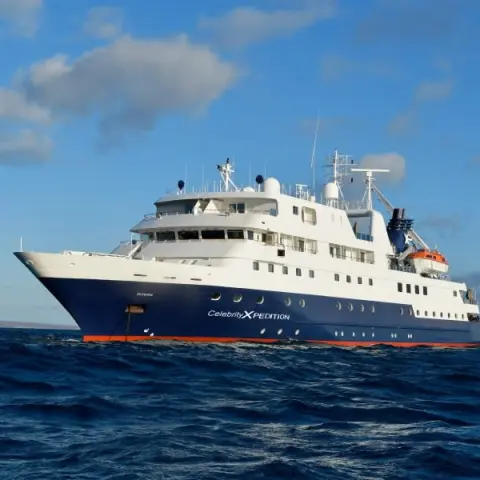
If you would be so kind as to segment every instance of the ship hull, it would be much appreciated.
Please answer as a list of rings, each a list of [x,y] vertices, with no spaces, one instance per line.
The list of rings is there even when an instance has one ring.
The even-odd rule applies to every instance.
[[[114,341],[171,340],[205,342],[243,342],[272,343],[282,341],[300,341],[352,346],[365,346],[383,344],[409,347],[421,345],[452,347],[480,346],[480,323],[413,317],[409,304],[396,304],[268,291],[210,286],[66,278],[39,278],[44,285],[68,311],[80,328],[85,341]]]

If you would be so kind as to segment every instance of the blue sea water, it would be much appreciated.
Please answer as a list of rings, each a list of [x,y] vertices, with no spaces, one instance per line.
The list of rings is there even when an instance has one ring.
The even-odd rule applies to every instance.
[[[480,351],[444,349],[348,348],[300,345],[201,345],[176,343],[84,344],[77,332],[49,332],[37,330],[0,330],[0,478],[5,479],[278,479],[480,479]]]

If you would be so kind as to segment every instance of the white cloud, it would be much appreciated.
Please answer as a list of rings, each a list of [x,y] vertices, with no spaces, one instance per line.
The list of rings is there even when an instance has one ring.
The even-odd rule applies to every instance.
[[[385,180],[394,181],[400,181],[405,177],[406,165],[405,158],[401,155],[392,151],[391,153],[375,154],[368,154],[362,157],[359,163],[359,168],[369,168],[388,169],[389,173],[382,173],[374,174],[379,181]]]
[[[388,66],[377,63],[356,61],[334,54],[323,56],[321,63],[321,74],[325,81],[335,80],[348,74],[359,73],[376,76],[387,76],[392,73],[392,69]]]
[[[14,90],[7,89],[0,87],[0,119],[24,121],[39,123],[48,123],[50,120],[50,112],[46,109],[33,104],[30,104],[21,93]]]
[[[89,10],[87,14],[87,18],[84,25],[84,30],[89,36],[100,38],[112,38],[116,37],[122,33],[123,21],[123,12],[120,8],[112,7],[96,7]]]
[[[297,31],[311,26],[320,20],[332,18],[337,13],[336,0],[315,0],[306,3],[302,8],[266,11],[251,7],[239,7],[221,16],[213,18],[201,18],[199,22],[200,29],[210,33],[218,44],[227,47],[239,48],[264,41],[271,38],[291,35]]]
[[[454,83],[453,80],[447,79],[449,80],[436,81],[424,82],[420,84],[417,88],[415,94],[416,101],[440,100],[444,99],[450,96],[452,92]]]
[[[43,0],[0,0],[0,19],[13,24],[15,30],[19,33],[26,36],[33,36],[36,32],[38,28],[39,14],[43,5]]]
[[[23,130],[18,134],[4,135],[0,135],[0,165],[11,165],[18,166],[39,163],[44,163],[50,156],[53,146],[52,141],[48,138],[41,135],[31,130]]]
[[[228,89],[238,78],[239,73],[235,65],[223,61],[207,47],[191,43],[185,35],[167,40],[140,40],[125,36],[107,46],[94,49],[71,61],[65,55],[59,55],[33,65],[18,76],[18,81],[28,100],[52,111],[55,116],[77,116],[99,114],[102,134],[117,133],[121,130],[152,130],[157,117],[175,111],[197,112],[204,109]]]
[[[419,128],[418,123],[417,113],[415,109],[411,109],[407,111],[399,114],[394,117],[388,126],[388,130],[390,134],[397,135],[405,135],[417,133]]]

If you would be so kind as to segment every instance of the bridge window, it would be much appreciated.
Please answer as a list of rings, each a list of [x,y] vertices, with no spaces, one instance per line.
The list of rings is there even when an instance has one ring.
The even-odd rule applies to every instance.
[[[227,230],[227,238],[230,239],[244,239],[244,231],[242,230]]]
[[[231,204],[229,205],[229,209],[230,213],[245,213],[245,204],[243,203],[240,203],[236,204]]]
[[[455,297],[459,296],[458,295],[458,292],[457,291],[453,291],[454,298]]]
[[[225,239],[225,234],[224,230],[203,230],[202,229],[201,234],[203,240],[210,240],[210,239],[214,240]]]
[[[187,230],[185,231],[179,231],[178,234],[178,239],[181,240],[198,240],[199,238],[199,231],[195,230]]]
[[[176,237],[175,236],[175,232],[173,231],[158,231],[160,232],[156,232],[156,240],[159,241],[175,241]]]

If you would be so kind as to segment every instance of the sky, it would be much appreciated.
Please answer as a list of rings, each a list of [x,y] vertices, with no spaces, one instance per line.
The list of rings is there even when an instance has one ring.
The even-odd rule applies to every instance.
[[[215,166],[227,157],[235,158],[237,183],[245,185],[259,173],[277,177],[283,183],[311,183],[310,159],[317,115],[320,122],[316,150],[318,182],[326,171],[319,165],[336,149],[352,156],[357,165],[391,169],[378,183],[393,205],[406,209],[421,237],[448,256],[451,274],[480,287],[479,214],[480,145],[478,132],[480,69],[480,2],[476,0],[211,0],[202,3],[197,0],[133,0],[68,2],[64,0],[0,0],[0,157],[2,234],[0,238],[0,319],[68,324],[73,320],[14,256],[22,236],[24,250],[49,251],[111,251],[120,241],[130,239],[129,229],[154,208],[153,201],[175,189],[178,179],[185,179],[188,189],[218,179]]]

